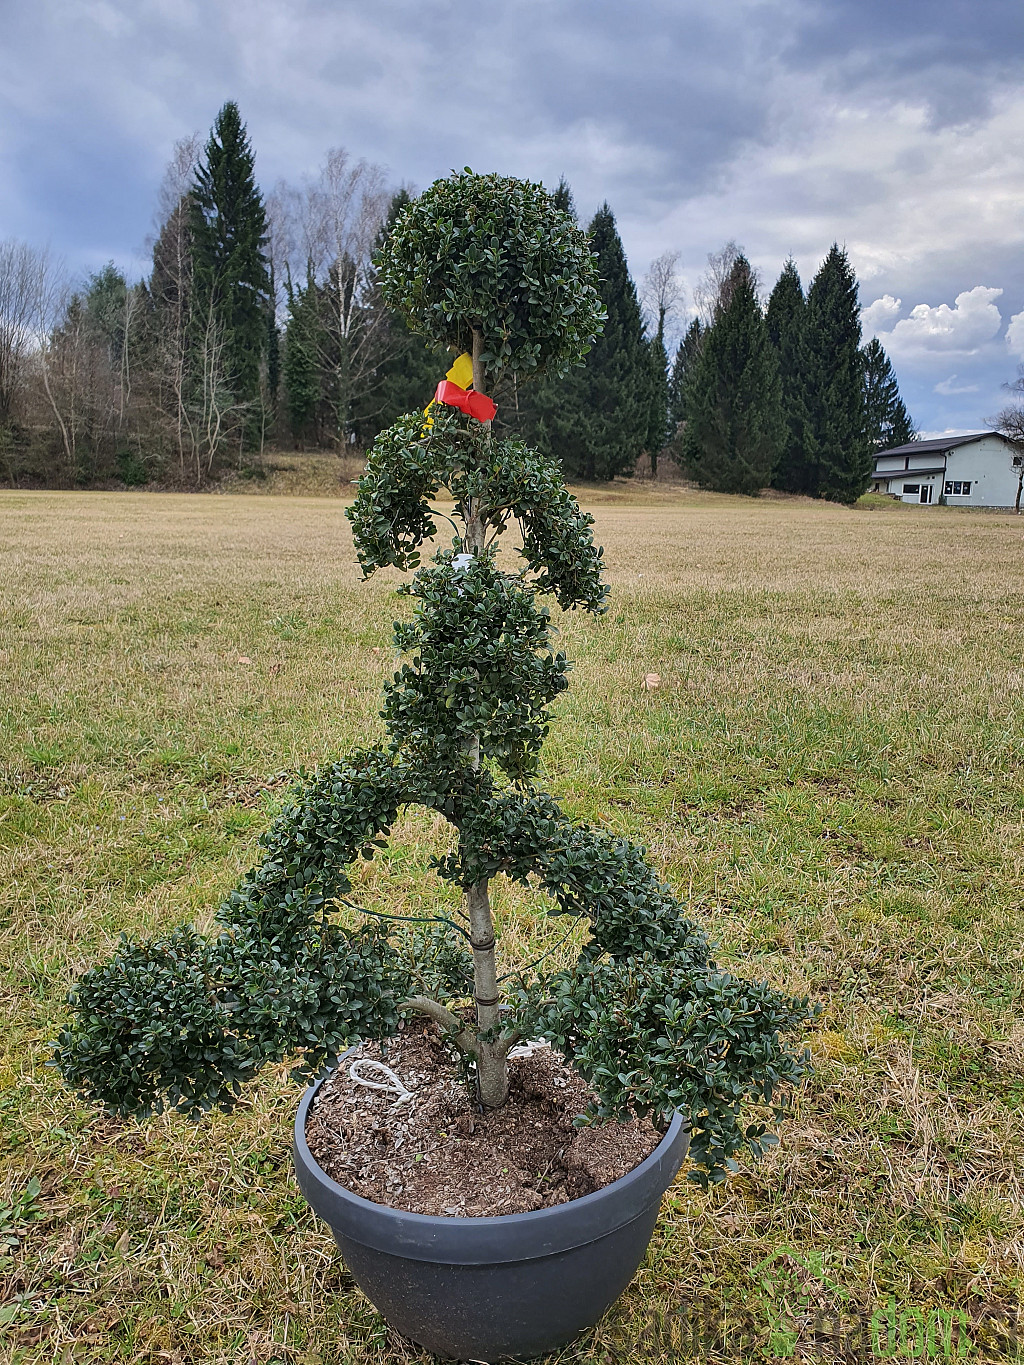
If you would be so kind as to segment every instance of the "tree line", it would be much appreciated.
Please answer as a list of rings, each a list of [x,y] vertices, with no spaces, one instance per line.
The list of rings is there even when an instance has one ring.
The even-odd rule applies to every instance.
[[[700,484],[721,491],[752,494],[767,486],[844,503],[854,502],[868,487],[877,450],[908,443],[916,435],[887,355],[875,337],[862,347],[856,279],[845,250],[834,243],[805,295],[794,261],[787,261],[763,308],[756,276],[743,254],[731,243],[712,261],[704,313],[692,321],[677,351],[669,385],[671,421],[682,464]]]
[[[256,181],[254,153],[236,104],[222,108],[204,146],[197,137],[179,142],[161,188],[149,277],[131,285],[111,263],[76,290],[51,255],[19,242],[0,242],[0,480],[15,485],[203,485],[229,469],[257,471],[267,444],[359,451],[402,413],[425,406],[451,358],[431,351],[381,300],[373,261],[411,192],[389,187],[382,169],[332,149],[316,176],[278,184],[265,197]],[[876,340],[861,348],[856,282],[844,252],[834,246],[805,297],[791,261],[762,308],[756,275],[734,243],[713,256],[695,295],[697,312],[669,363],[666,345],[681,304],[675,253],[658,258],[637,290],[608,204],[587,225],[608,319],[585,364],[563,379],[522,384],[514,374],[494,394],[500,423],[558,458],[570,479],[605,480],[669,459],[706,487],[753,493],[768,485],[849,502],[865,489],[874,449],[911,439],[913,430],[888,361]],[[553,194],[559,207],[576,216],[570,189],[564,180]]]

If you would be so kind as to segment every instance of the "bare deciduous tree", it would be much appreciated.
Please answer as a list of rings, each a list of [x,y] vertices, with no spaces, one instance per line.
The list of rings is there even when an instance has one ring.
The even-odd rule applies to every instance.
[[[1016,401],[1005,407],[999,412],[993,422],[994,428],[999,431],[1008,439],[1013,449],[1012,461],[1018,476],[1018,481],[1015,500],[1015,512],[1019,515],[1021,511],[1022,494],[1024,494],[1024,364],[1019,369],[1017,380],[1002,386],[1009,392],[1016,395]]]
[[[219,454],[231,441],[240,440],[245,417],[252,409],[253,404],[237,401],[225,376],[225,339],[211,302],[206,314],[193,355],[198,380],[191,403],[186,406],[185,417],[194,463],[195,483],[200,484],[210,477]]]
[[[737,279],[734,269],[740,258],[745,259],[743,248],[731,239],[718,251],[707,254],[708,268],[694,289],[694,301],[703,327],[710,327],[721,310],[727,306]],[[758,273],[748,264],[748,279],[756,295],[760,293],[762,282]]]
[[[335,399],[335,438],[343,440],[354,396],[371,380],[387,325],[386,315],[376,304],[372,253],[388,211],[391,195],[383,168],[363,160],[353,161],[344,149],[332,148],[316,177],[308,177],[297,186],[280,180],[267,201],[271,259],[275,280],[284,282],[289,290],[301,282],[313,280],[324,303],[325,315],[321,318],[324,346],[318,358],[321,368],[329,374]]]
[[[191,259],[190,192],[203,145],[199,133],[177,141],[158,193],[157,235],[153,242],[152,301],[158,315],[156,406],[162,414],[169,414],[179,476],[183,481],[202,466],[194,444],[194,427],[188,409],[190,320],[191,316]]]
[[[0,242],[0,424],[9,421],[17,415],[19,399],[27,383],[31,357],[38,355],[41,342],[41,331],[54,324],[52,287],[58,275],[63,273],[46,250],[40,250],[13,239]]]
[[[683,290],[677,271],[680,255],[679,251],[666,251],[653,260],[644,277],[641,288],[641,298],[648,330],[661,336],[667,347],[666,335],[672,331],[682,302]]]

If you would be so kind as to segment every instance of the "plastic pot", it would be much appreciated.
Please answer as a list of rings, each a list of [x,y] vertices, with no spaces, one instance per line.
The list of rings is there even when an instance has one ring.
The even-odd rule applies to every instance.
[[[307,1113],[320,1083],[307,1089],[295,1120],[294,1157],[298,1182],[311,1207],[330,1227],[356,1283],[394,1329],[436,1354],[449,1359],[487,1361],[530,1358],[556,1349],[599,1320],[632,1280],[649,1244],[664,1194],[685,1158],[690,1135],[677,1114],[656,1150],[632,1171],[601,1190],[565,1204],[526,1213],[489,1217],[437,1217],[405,1212],[361,1198],[328,1177],[309,1152],[305,1135]]]

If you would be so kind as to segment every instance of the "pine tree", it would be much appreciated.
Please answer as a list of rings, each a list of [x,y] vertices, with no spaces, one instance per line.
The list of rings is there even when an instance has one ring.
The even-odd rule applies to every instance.
[[[194,311],[203,327],[214,318],[223,339],[225,382],[238,403],[259,399],[261,366],[265,358],[268,332],[268,314],[272,309],[270,276],[264,248],[267,238],[267,224],[262,197],[255,181],[253,153],[236,103],[228,101],[219,112],[195,180],[191,198],[192,272],[196,298]]]
[[[897,380],[887,355],[877,338],[872,338],[862,352],[864,372],[865,420],[867,436],[872,453],[912,442],[916,434],[914,425],[900,395]]]
[[[650,371],[650,413],[646,447],[649,454],[652,477],[657,478],[659,453],[667,446],[671,433],[668,416],[669,404],[669,374],[668,359],[664,343],[664,326],[659,326],[658,331],[648,344]]]
[[[795,263],[788,259],[768,301],[766,320],[769,337],[778,356],[783,408],[787,432],[785,444],[773,481],[775,487],[791,492],[814,495],[817,488],[813,433],[807,399],[808,367],[806,335],[806,303]]]
[[[557,187],[552,193],[552,200],[555,207],[570,214],[574,221],[579,220],[570,184],[563,175]]]
[[[288,289],[288,321],[286,326],[283,371],[289,425],[296,447],[307,441],[320,443],[322,436],[321,426],[323,391],[322,338],[317,286],[310,271],[305,287]]]
[[[451,363],[451,357],[434,351],[421,336],[414,334],[400,314],[388,312],[385,326],[377,331],[379,351],[373,391],[365,394],[357,407],[355,424],[361,440],[368,442],[381,430],[391,425],[403,413],[424,408],[433,396],[437,384]],[[412,199],[407,190],[401,189],[392,198],[386,220],[379,235],[376,255],[386,240],[395,222]]]
[[[672,439],[677,440],[681,434],[679,428],[686,419],[686,396],[687,388],[701,350],[704,332],[699,319],[695,316],[679,344],[673,364],[669,385],[669,420]]]
[[[540,385],[532,398],[535,415],[534,439],[542,448],[558,457],[569,477],[587,480],[606,480],[631,471],[651,436],[652,376],[649,347],[645,336],[640,306],[611,210],[606,203],[596,214],[589,227],[591,248],[598,260],[601,299],[608,314],[603,333],[591,351],[584,367],[571,372],[565,379]]]
[[[834,244],[810,287],[807,298],[808,404],[814,438],[817,473],[815,495],[850,505],[866,491],[873,468],[872,452],[865,428],[864,373],[856,279],[845,251]]]
[[[717,491],[755,495],[769,483],[785,442],[785,426],[777,359],[758,303],[747,263],[741,256],[734,267],[736,278],[730,282],[727,300],[703,338],[700,354],[685,392],[686,420],[682,435],[682,456],[687,471],[701,484]]]

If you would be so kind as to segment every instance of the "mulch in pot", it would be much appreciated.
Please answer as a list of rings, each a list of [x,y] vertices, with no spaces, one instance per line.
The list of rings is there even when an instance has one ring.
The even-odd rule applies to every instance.
[[[588,1086],[557,1052],[544,1044],[527,1056],[510,1059],[510,1097],[500,1110],[482,1112],[475,1103],[438,1035],[411,1027],[385,1043],[362,1044],[321,1087],[308,1114],[306,1138],[314,1159],[333,1180],[368,1200],[405,1211],[438,1216],[492,1216],[532,1211],[588,1195],[628,1173],[655,1149],[662,1137],[649,1119],[575,1126],[572,1119],[585,1111],[592,1098]],[[349,1067],[358,1057],[385,1062],[413,1095],[399,1102],[395,1090],[373,1089],[349,1077]],[[366,1080],[385,1082],[386,1078],[368,1066],[360,1070]]]

